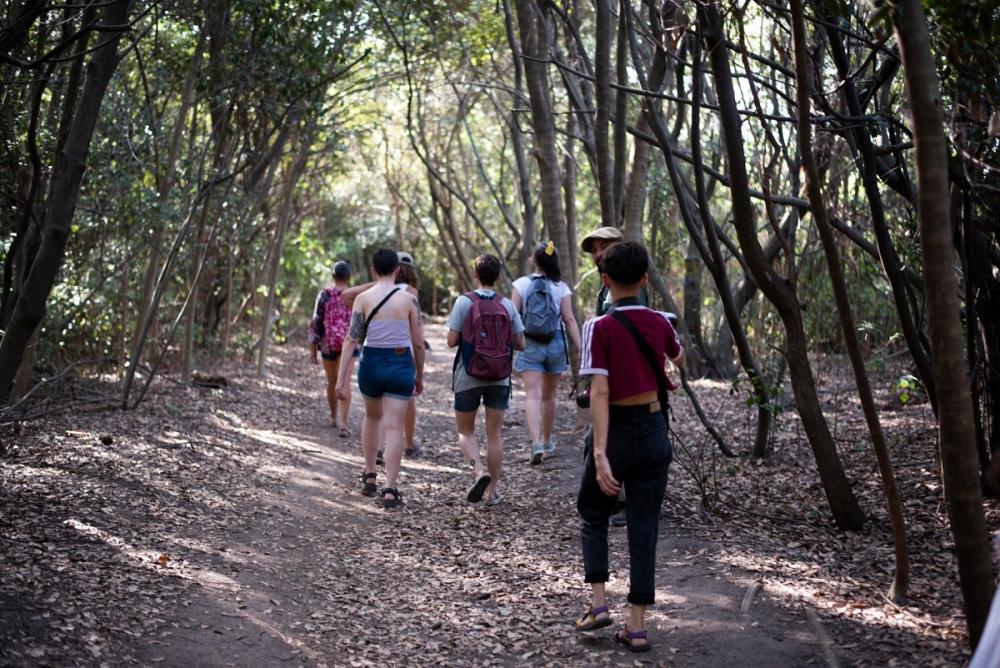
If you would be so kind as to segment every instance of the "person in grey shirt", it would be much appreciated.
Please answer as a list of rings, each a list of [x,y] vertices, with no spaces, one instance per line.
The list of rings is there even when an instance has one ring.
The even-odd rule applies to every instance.
[[[502,500],[497,488],[501,469],[503,416],[508,407],[511,390],[510,375],[496,380],[488,380],[470,375],[467,371],[460,350],[456,357],[453,374],[454,405],[459,444],[462,454],[473,461],[475,482],[467,494],[467,501],[474,503],[485,497],[487,506],[497,505]],[[524,327],[518,312],[510,300],[495,292],[494,286],[501,272],[501,261],[493,255],[483,254],[475,260],[475,271],[479,286],[474,292],[477,299],[499,300],[509,316],[510,343],[512,350],[525,350]],[[447,345],[452,348],[460,347],[465,322],[473,307],[473,298],[470,293],[458,296],[448,320]],[[483,466],[475,433],[476,420],[480,404],[485,405],[487,446],[487,465]]]

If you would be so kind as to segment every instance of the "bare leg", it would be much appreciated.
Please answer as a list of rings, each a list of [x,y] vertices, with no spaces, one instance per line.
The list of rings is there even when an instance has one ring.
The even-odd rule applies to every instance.
[[[483,468],[478,445],[474,432],[476,419],[478,414],[478,410],[469,412],[456,411],[455,416],[459,448],[465,458],[472,461],[474,466],[474,476],[477,480],[483,473]]]
[[[487,466],[492,479],[486,491],[487,498],[491,497],[495,491],[501,473],[502,461],[502,451],[503,447],[502,436],[503,419],[505,411],[486,407],[486,429],[488,446],[487,453]]]
[[[339,422],[337,425],[339,429],[344,430],[342,434],[346,436],[346,430],[348,430],[348,419],[352,397],[351,382],[347,382],[346,399],[340,400],[339,405]],[[340,359],[338,358],[337,362],[339,366]]]
[[[526,394],[525,409],[525,416],[530,437],[533,445],[541,442],[539,428],[542,393],[542,372],[532,371],[523,371],[522,378]]]
[[[554,374],[547,373],[542,374],[540,399],[541,407],[541,440],[545,442],[550,442],[554,423],[556,408],[556,395],[560,374]]]
[[[416,396],[408,402],[403,426],[405,438],[405,444],[407,449],[412,449],[414,444],[415,427],[416,419]]]
[[[336,387],[340,364],[339,356],[336,360],[332,360],[323,359],[323,365],[327,380],[326,393],[330,410],[331,422],[337,427],[337,408],[338,400],[336,392]]]
[[[630,607],[629,621],[627,627],[628,631],[632,632],[645,630],[644,622],[644,618],[647,606],[643,605],[638,605],[632,604]],[[648,644],[648,640],[639,638],[630,641],[636,647]]]
[[[605,583],[591,583],[592,591],[592,601],[591,605],[592,609],[608,605],[607,604],[605,593]]]
[[[385,440],[384,449],[384,455],[387,481],[386,487],[395,488],[401,465],[403,447],[402,440],[402,423],[409,400],[385,396],[381,402],[385,412],[382,426]],[[373,462],[374,460],[374,442],[373,444]]]
[[[374,399],[365,396],[365,415],[362,427],[362,445],[365,464],[365,472],[374,472],[376,468],[375,459],[381,432],[381,426],[383,414],[383,402],[382,398]]]

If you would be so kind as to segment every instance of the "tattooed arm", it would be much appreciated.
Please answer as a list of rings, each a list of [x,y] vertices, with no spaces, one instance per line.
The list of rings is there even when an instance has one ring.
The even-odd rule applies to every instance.
[[[357,347],[364,339],[366,332],[365,317],[358,299],[354,304],[350,328],[347,336],[344,341],[341,354],[336,390],[338,397],[342,400],[348,400],[348,385],[353,372],[354,360],[354,352]]]

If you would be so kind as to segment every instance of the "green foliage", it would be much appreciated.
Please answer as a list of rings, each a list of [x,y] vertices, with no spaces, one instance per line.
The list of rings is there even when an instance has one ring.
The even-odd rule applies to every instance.
[[[925,389],[920,381],[914,375],[906,374],[897,379],[893,387],[895,396],[900,405],[907,405],[925,402],[927,398]]]

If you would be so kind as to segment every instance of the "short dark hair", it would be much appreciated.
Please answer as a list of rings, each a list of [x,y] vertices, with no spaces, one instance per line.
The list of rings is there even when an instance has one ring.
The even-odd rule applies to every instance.
[[[605,252],[601,264],[602,273],[606,273],[611,280],[623,286],[629,286],[638,283],[647,272],[649,267],[648,252],[643,244],[633,241],[623,241],[611,245]]]
[[[350,277],[351,273],[351,266],[349,261],[345,260],[338,260],[333,266],[332,272],[334,277],[338,279],[344,280]]]
[[[480,282],[484,285],[493,286],[499,278],[502,266],[500,261],[496,256],[489,254],[482,254],[475,259],[475,273]]]
[[[536,248],[533,255],[534,262],[546,277],[555,282],[561,281],[561,269],[559,263],[558,252],[553,248],[550,254],[547,252],[548,248],[548,244],[539,244]]]
[[[396,251],[386,248],[380,248],[372,255],[372,266],[378,276],[387,276],[393,273],[399,265],[399,259]]]

